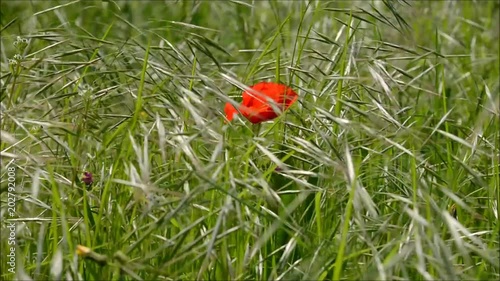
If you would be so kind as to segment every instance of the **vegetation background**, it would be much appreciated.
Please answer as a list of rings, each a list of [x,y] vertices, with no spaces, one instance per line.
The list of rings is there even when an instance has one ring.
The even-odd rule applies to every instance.
[[[1,219],[1,280],[10,280],[352,280],[499,280],[499,181],[499,1],[77,1],[1,1],[1,6]],[[250,85],[260,81],[281,81],[298,91],[300,100],[278,119],[257,127],[242,119],[226,124],[222,109],[227,100],[241,101],[241,84]],[[10,223],[16,224],[16,270],[8,266]],[[8,189],[12,172],[15,176],[16,190]],[[15,196],[15,213],[9,209]]]

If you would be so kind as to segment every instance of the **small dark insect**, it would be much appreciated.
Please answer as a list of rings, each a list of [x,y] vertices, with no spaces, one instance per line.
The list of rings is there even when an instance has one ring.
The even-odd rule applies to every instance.
[[[459,219],[457,218],[457,214],[456,205],[454,204],[452,204],[449,209],[449,211],[452,217],[456,219]]]
[[[93,177],[91,173],[89,172],[85,172],[83,173],[82,182],[83,182],[88,186],[92,185],[93,181]]]

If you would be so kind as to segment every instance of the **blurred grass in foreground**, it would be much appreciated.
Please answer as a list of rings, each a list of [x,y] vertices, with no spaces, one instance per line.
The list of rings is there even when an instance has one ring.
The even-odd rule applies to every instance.
[[[499,2],[436,1],[432,2],[376,1],[233,1],[106,1],[1,1],[1,57],[2,256],[2,279],[165,280],[337,280],[373,279],[388,280],[482,280],[499,278],[498,194],[499,190]],[[230,99],[239,100],[241,92],[234,84],[251,84],[264,80],[285,82],[299,92],[300,99],[284,116],[263,125],[258,132],[247,122],[224,123],[223,104]],[[16,274],[9,273],[6,254],[9,250],[7,224],[16,223]],[[8,216],[8,167],[15,167],[17,200],[14,219]],[[87,186],[80,180],[84,171],[92,172],[93,183]]]

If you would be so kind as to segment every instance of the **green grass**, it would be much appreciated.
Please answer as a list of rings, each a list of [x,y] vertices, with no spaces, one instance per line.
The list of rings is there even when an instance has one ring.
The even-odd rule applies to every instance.
[[[499,39],[499,2],[439,1],[384,1],[1,1],[1,202],[2,232],[1,279],[124,280],[494,280],[500,279],[498,205],[500,180]],[[274,121],[255,126],[241,119],[225,124],[223,108],[227,100],[241,101],[241,87],[261,81],[279,81],[293,87],[301,96],[291,109]],[[15,223],[15,273],[9,272],[10,224]],[[83,171],[92,172],[94,183],[87,187],[81,180]],[[9,189],[9,172],[15,176],[16,189]],[[9,207],[9,197],[16,196],[15,213]]]

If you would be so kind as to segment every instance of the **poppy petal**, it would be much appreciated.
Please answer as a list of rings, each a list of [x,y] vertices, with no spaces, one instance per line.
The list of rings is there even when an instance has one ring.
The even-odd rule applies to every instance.
[[[234,117],[234,116],[238,114],[238,112],[234,106],[231,103],[227,102],[224,109],[226,116],[226,117],[230,122]]]

